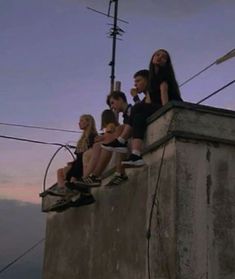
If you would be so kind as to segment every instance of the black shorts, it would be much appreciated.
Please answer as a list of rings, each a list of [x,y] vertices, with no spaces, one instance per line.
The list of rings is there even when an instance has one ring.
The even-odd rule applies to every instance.
[[[69,180],[73,177],[77,178],[81,178],[83,175],[83,157],[81,153],[79,154],[78,154],[77,158],[72,162],[72,166],[70,170],[68,172],[66,176],[66,180],[71,181]]]

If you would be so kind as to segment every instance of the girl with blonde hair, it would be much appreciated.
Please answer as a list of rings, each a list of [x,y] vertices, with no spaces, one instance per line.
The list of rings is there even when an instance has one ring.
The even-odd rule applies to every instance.
[[[79,127],[83,132],[81,138],[78,140],[75,152],[76,158],[74,161],[70,162],[63,168],[58,169],[57,174],[57,187],[54,187],[49,193],[60,196],[64,196],[66,193],[65,183],[68,181],[72,181],[75,180],[83,175],[83,156],[84,152],[91,148],[93,146],[97,132],[94,118],[89,114],[85,114],[80,117],[79,123]]]

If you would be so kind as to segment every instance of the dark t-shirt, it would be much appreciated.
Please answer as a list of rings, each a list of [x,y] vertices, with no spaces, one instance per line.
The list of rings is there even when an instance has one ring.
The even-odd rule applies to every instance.
[[[131,109],[132,105],[130,104],[129,103],[126,109],[123,113],[123,123],[125,124],[129,124],[129,120],[131,112]]]
[[[79,178],[82,177],[83,173],[83,153],[85,152],[79,152],[75,151],[74,153],[76,154],[76,158],[72,163],[71,169],[68,172],[66,176],[66,180],[70,181],[71,177]],[[87,145],[88,149],[92,147],[94,143],[95,139],[95,137],[98,135],[96,134],[90,134],[90,135],[87,140]]]
[[[166,78],[162,78],[161,80],[156,81],[153,85],[154,91],[149,93],[152,103],[158,104],[162,106],[160,90],[160,85],[162,82],[166,82],[168,86],[168,95],[169,101],[174,100],[178,101],[182,101],[182,99],[180,95],[176,92],[175,86],[173,86],[172,81],[171,81]]]

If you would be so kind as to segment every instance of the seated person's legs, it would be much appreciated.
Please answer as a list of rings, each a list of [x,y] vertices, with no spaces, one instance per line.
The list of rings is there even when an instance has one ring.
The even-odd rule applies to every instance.
[[[97,142],[99,143],[95,143],[92,148],[90,152],[89,150],[90,157],[90,161],[89,159],[88,163],[84,164],[84,160],[83,159],[83,163],[85,167],[83,176],[85,177],[89,175],[95,171],[96,171],[101,174],[106,167],[110,160],[112,153],[110,152],[104,152],[101,147],[101,143]],[[104,142],[107,142],[114,139],[115,135],[111,134],[106,134],[104,140]],[[118,130],[119,134],[124,129],[122,128]],[[87,152],[83,153],[86,154]]]
[[[85,177],[92,173],[97,163],[97,158],[99,158],[100,157],[101,147],[100,143],[95,143],[92,148],[90,152],[89,150],[90,155],[90,159],[86,164],[86,166],[84,168],[84,172],[83,176],[85,176]],[[87,151],[83,154],[85,154],[89,151]]]
[[[109,151],[115,151],[121,153],[127,153],[128,151],[127,146],[127,142],[128,138],[130,138],[132,132],[132,128],[129,124],[125,124],[124,123],[122,132],[118,135],[111,141],[109,141],[106,143],[102,144],[102,148],[103,148]]]
[[[96,157],[96,163],[95,167],[91,173],[87,176],[85,178],[85,176],[81,178],[78,180],[78,184],[82,185],[86,185],[92,187],[99,187],[101,184],[101,179],[100,177],[103,172],[107,166],[112,156],[112,152],[102,149],[101,148],[101,152],[98,161]]]
[[[94,175],[98,177],[100,177],[103,172],[107,166],[112,156],[112,152],[102,149],[100,155],[100,157],[93,172],[93,176]]]
[[[128,180],[128,178],[125,172],[125,168],[122,164],[122,161],[126,158],[126,154],[120,153],[116,153],[116,170],[114,174],[111,179],[105,186],[116,186],[120,184],[124,181]]]
[[[59,187],[64,187],[64,181],[65,179],[64,172],[63,168],[61,168],[57,170],[57,183]]]
[[[92,159],[93,149],[91,148],[89,149],[88,150],[84,152],[83,157],[83,175],[86,175],[89,165]]]
[[[139,121],[143,122],[144,118],[146,120],[148,116],[152,114],[153,113],[155,109],[151,104],[147,103],[138,103],[131,108],[131,113],[129,119],[127,119],[122,132],[116,139],[112,141],[107,144],[103,144],[102,147],[110,151],[116,151],[121,153],[127,153],[128,152],[127,147],[127,141],[131,136],[133,132],[133,126],[137,124],[134,124]],[[137,122],[136,118],[141,118]],[[141,122],[140,125],[142,125]]]
[[[133,107],[133,109],[130,118],[133,130],[132,133],[132,143],[131,145],[132,149],[130,157],[126,160],[123,161],[123,165],[127,165],[140,166],[144,165],[144,162],[141,156],[142,149],[144,136],[147,128],[147,118],[155,112],[159,107],[160,106],[156,104],[142,103],[144,104],[139,104]]]
[[[73,181],[81,177],[82,177],[83,173],[83,155],[81,155],[77,157],[75,161],[73,161],[73,162],[70,169],[69,170],[66,175],[66,176],[65,180],[69,182],[72,181]]]
[[[66,176],[69,171],[70,170],[72,165],[70,164],[72,163],[68,163],[68,165],[66,167],[58,169],[57,172],[57,183],[58,187],[65,187],[65,182]]]

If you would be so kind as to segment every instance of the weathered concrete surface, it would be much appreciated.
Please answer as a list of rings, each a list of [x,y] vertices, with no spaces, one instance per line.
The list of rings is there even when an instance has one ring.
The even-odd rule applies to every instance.
[[[171,133],[176,134],[180,134],[186,136],[191,136],[204,137],[208,140],[213,139],[221,142],[225,141],[227,143],[230,141],[235,141],[235,113],[232,111],[209,107],[205,106],[193,105],[189,103],[174,102],[168,104],[160,110],[150,117],[146,138],[146,146],[148,146],[159,141]]]
[[[235,122],[235,112],[215,110],[202,106],[173,104],[166,107],[149,126],[146,140],[147,144],[144,158],[147,164],[143,168],[128,170],[129,180],[118,187],[109,189],[102,187],[94,192],[97,203],[86,207],[69,209],[63,213],[49,213],[47,219],[46,245],[45,250],[43,279],[92,279],[140,278],[173,279],[235,279],[235,140],[234,136]],[[154,206],[152,212],[153,196],[156,191]],[[150,238],[147,238],[147,231],[151,231]],[[162,132],[157,134],[156,129]]]
[[[235,147],[223,145],[214,145],[210,143],[202,142],[182,142],[178,141],[176,145],[177,155],[177,181],[176,185],[177,189],[177,217],[175,221],[176,226],[177,244],[177,258],[180,269],[180,278],[190,278],[229,279],[235,278],[235,174],[234,170],[235,164]]]
[[[126,183],[117,188],[109,189],[101,189],[95,192],[95,196],[98,201],[93,205],[77,209],[70,209],[63,213],[58,214],[54,213],[48,214],[46,246],[44,273],[44,278],[95,278],[99,279],[112,278],[132,278],[143,278],[145,273],[145,248],[146,244],[145,240],[146,228],[145,224],[146,216],[146,206],[147,190],[146,183],[147,179],[146,174],[146,170],[131,178],[132,184]],[[143,185],[139,183],[139,180],[143,181]]]

